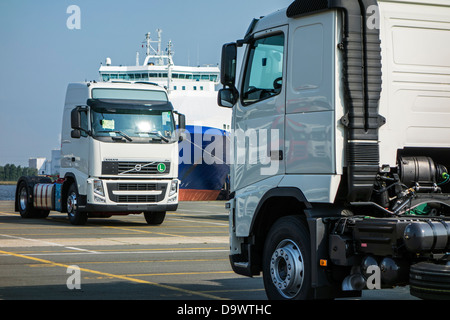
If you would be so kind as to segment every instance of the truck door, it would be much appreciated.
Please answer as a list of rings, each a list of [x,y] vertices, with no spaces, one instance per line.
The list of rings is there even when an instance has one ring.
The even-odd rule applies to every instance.
[[[81,128],[84,130],[79,130],[80,136],[75,138],[71,136],[72,127],[71,129],[70,119],[73,108],[70,107],[65,109],[65,113],[64,118],[67,119],[63,124],[63,132],[61,148],[61,173],[63,177],[65,173],[73,173],[77,179],[79,191],[80,194],[86,194],[86,189],[85,191],[86,184],[81,182],[87,180],[89,173],[89,162],[90,146],[92,142],[87,132],[90,130],[89,119],[89,113],[88,109],[79,111],[81,123]]]
[[[238,87],[241,94],[234,113],[235,128],[234,137],[234,170],[232,170],[234,185],[234,191],[271,176],[285,173],[284,156],[285,95],[286,63],[287,25],[259,32],[254,34],[254,38],[247,44],[244,60],[244,66]]]

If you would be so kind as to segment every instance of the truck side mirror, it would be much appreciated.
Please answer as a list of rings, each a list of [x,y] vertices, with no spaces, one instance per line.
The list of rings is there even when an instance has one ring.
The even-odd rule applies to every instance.
[[[178,117],[179,129],[180,129],[184,130],[186,127],[186,119],[184,114],[179,114],[178,112]]]
[[[71,128],[73,129],[77,129],[77,130],[81,129],[81,122],[80,107],[75,107],[71,112]]]
[[[221,64],[221,82],[224,86],[235,87],[236,74],[237,54],[237,47],[236,43],[229,43],[223,45],[222,49]]]
[[[237,102],[238,95],[239,95],[237,90],[235,87],[236,75],[237,53],[237,43],[228,43],[222,46],[221,67],[221,82],[225,88],[219,90],[218,95],[218,100],[217,102],[219,106],[230,108]]]
[[[179,113],[176,111],[173,112],[178,115],[178,140],[181,141],[184,139],[185,132],[186,126],[186,119],[184,114]]]
[[[71,137],[76,139],[81,137],[82,135],[81,131],[82,132],[86,133],[86,135],[90,135],[90,133],[87,129],[87,127],[83,127],[82,121],[83,122],[81,113],[83,112],[87,113],[87,108],[84,106],[76,106],[71,112],[71,128],[73,129],[71,133]],[[84,117],[84,121],[86,121],[87,117]]]
[[[81,131],[78,129],[73,129],[71,132],[71,138],[78,139],[81,137]]]
[[[235,104],[237,101],[238,96],[236,91],[233,86],[233,89],[227,88],[220,89],[218,93],[218,102],[217,100],[218,105],[223,107],[232,108]]]

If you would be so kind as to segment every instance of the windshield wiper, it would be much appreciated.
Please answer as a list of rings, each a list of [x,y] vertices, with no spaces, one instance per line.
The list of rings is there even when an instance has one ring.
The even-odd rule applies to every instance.
[[[166,142],[169,142],[169,139],[168,139],[161,134],[160,132],[155,131],[153,132],[135,132],[138,134],[146,134],[153,135],[157,136],[162,139]]]
[[[116,131],[104,130],[100,130],[102,131],[96,131],[99,132],[107,132],[107,133],[111,132],[116,133],[122,136],[127,140],[131,142],[133,141],[128,135],[123,132],[118,130]]]

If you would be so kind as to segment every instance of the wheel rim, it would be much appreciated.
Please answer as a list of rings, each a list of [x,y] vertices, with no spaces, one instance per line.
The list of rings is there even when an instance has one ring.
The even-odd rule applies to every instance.
[[[27,202],[28,198],[26,188],[24,187],[20,189],[19,200],[20,207],[22,211],[25,211],[27,207]]]
[[[280,242],[271,257],[270,268],[272,282],[275,287],[283,297],[289,299],[294,297],[300,292],[304,277],[304,261],[300,250],[294,241],[288,239]]]
[[[68,196],[67,203],[67,210],[68,214],[72,216],[74,215],[77,208],[77,197],[75,193],[73,192]]]

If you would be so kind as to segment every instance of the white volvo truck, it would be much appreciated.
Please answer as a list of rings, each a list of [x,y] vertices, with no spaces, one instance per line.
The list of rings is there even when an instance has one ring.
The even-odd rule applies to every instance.
[[[219,105],[233,108],[232,125],[234,132],[231,177],[232,198],[227,204],[230,210],[230,262],[236,273],[248,276],[263,275],[266,292],[270,299],[331,298],[358,295],[365,289],[386,288],[409,285],[411,294],[421,298],[450,298],[450,190],[448,169],[450,165],[450,3],[445,0],[297,0],[287,8],[253,21],[243,39],[223,45],[221,81],[224,87],[218,94]]]
[[[88,217],[105,217],[119,215],[143,213],[148,224],[162,224],[167,211],[176,210],[178,205],[178,147],[179,135],[176,129],[173,106],[168,100],[166,91],[157,85],[149,83],[134,83],[87,82],[68,84],[62,122],[61,147],[61,165],[60,178],[53,183],[49,178],[37,176],[21,177],[17,184],[15,208],[23,218],[46,218],[51,210],[67,213],[71,223],[77,225],[85,224]],[[184,115],[178,114],[178,128],[183,129],[185,122]]]

